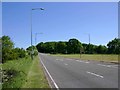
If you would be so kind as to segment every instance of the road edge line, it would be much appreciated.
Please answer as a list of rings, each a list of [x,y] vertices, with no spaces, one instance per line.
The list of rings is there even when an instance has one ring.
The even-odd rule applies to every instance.
[[[57,90],[59,90],[59,89],[58,85],[57,85],[49,72],[42,61],[42,58],[41,60],[40,56],[39,54],[40,61],[42,64],[46,72],[52,81]]]

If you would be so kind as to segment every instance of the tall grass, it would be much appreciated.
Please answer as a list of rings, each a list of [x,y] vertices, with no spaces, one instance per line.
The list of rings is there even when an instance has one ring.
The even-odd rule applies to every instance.
[[[26,82],[26,78],[30,67],[32,64],[32,59],[31,61],[30,57],[21,59],[17,60],[14,60],[8,61],[2,65],[3,73],[7,75],[3,75],[3,81],[2,88],[21,88],[22,85]]]
[[[2,69],[4,70],[2,70],[4,74],[3,77],[4,78],[2,86],[3,89],[8,88],[50,88],[47,81],[41,66],[40,65],[40,61],[38,57],[37,55],[36,58],[35,56],[33,60],[31,60],[30,56],[29,58],[25,58],[17,60],[14,60],[8,61],[2,65]]]
[[[27,82],[25,82],[25,85],[24,83],[23,88],[50,88],[47,81],[43,71],[42,68],[41,64],[40,63],[39,57],[37,55],[34,59],[34,60],[28,74],[27,78]]]

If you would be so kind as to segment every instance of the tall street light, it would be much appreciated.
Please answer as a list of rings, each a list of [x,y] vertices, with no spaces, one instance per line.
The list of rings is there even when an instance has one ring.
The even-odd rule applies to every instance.
[[[90,33],[88,33],[89,43],[89,55],[90,53]]]
[[[35,33],[35,46],[37,42],[37,35],[40,34],[44,34],[42,33]]]
[[[84,33],[88,35],[89,43],[89,49],[88,47],[89,51],[88,53],[90,54],[90,33]]]
[[[44,8],[34,8],[32,9],[31,10],[31,49],[32,47],[31,56],[32,61],[33,59],[33,53],[34,53],[33,49],[32,45],[33,47],[32,42],[32,11],[35,10],[44,10]]]

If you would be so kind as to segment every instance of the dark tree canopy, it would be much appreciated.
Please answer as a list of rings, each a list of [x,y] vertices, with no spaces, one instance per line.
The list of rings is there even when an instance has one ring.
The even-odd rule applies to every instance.
[[[108,53],[116,54],[120,54],[120,39],[115,38],[115,39],[111,41],[107,44],[108,48]]]
[[[19,49],[21,48],[14,48],[14,44],[12,40],[11,40],[9,36],[2,36],[0,39],[2,42],[2,61],[3,63],[9,60],[15,60],[19,58],[24,58],[26,56],[26,52],[23,48]]]
[[[65,53],[73,54],[78,53],[93,54],[119,54],[120,52],[120,39],[116,39],[116,38],[108,43],[107,46],[109,47],[107,47],[103,45],[100,45],[96,46],[98,45],[88,44],[82,43],[78,40],[74,38],[73,39],[69,39],[67,43],[67,41],[51,42],[47,42],[43,43],[43,42],[40,43],[36,46],[39,52],[46,53],[60,53],[67,54]]]

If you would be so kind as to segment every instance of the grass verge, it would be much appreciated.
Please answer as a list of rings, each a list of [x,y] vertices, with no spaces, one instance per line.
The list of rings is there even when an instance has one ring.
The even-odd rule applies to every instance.
[[[37,56],[33,59],[35,60],[31,60],[31,58],[30,57],[17,60],[15,60],[7,61],[6,63],[2,64],[3,82],[2,87],[3,89],[8,88],[49,88],[49,86],[44,74],[42,68],[41,68],[38,56]]]
[[[40,63],[39,57],[37,56],[36,56],[33,61],[32,66],[31,65],[30,70],[27,77],[27,81],[23,86],[23,88],[50,88],[47,81],[41,66]]]
[[[21,88],[21,86],[25,83],[27,74],[28,74],[29,69],[32,63],[32,59],[31,61],[30,57],[26,58],[24,58],[17,60],[13,60],[5,62],[7,63],[2,64],[2,69],[3,77],[2,75],[3,81],[2,88]]]
[[[95,60],[100,61],[113,62],[118,62],[118,55],[110,54],[82,54],[80,58],[80,54],[51,54],[54,56],[59,56],[67,58],[72,58],[86,60]]]

